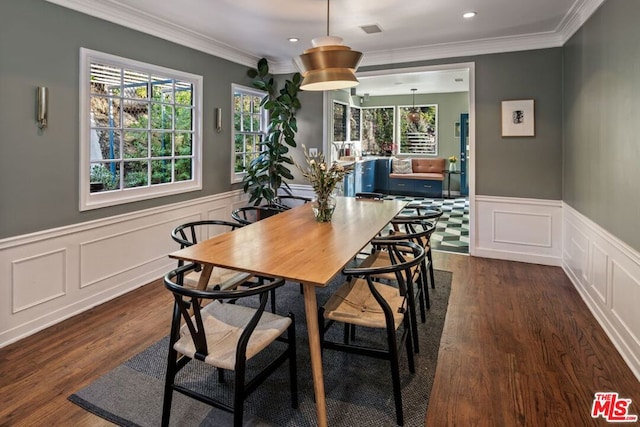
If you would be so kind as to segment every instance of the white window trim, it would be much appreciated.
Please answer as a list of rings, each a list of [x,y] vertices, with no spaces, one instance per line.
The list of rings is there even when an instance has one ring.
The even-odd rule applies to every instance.
[[[236,132],[234,120],[235,111],[234,96],[237,91],[263,97],[267,95],[267,92],[257,89],[238,84],[232,83],[231,88],[231,113],[230,122],[231,120],[230,129],[232,129],[230,151],[230,181],[232,184],[242,182],[247,172],[235,173],[235,140]],[[263,127],[262,131],[266,136],[266,129],[268,125],[268,115],[266,110],[261,107],[263,118]]]
[[[80,211],[89,210],[193,191],[202,190],[202,99],[203,77],[198,75],[170,69],[80,47],[80,136],[79,141],[80,151],[79,207]],[[90,65],[92,61],[104,61],[116,66],[133,68],[137,70],[165,75],[188,82],[193,83],[193,99],[194,115],[192,148],[194,159],[191,180],[164,184],[160,184],[95,193],[90,193],[90,131],[89,118],[91,113],[90,104]]]

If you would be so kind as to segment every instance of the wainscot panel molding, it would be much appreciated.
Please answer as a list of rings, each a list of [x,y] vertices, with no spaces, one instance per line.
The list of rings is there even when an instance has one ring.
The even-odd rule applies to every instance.
[[[640,253],[635,250],[565,203],[563,209],[563,220],[564,246],[562,267],[593,314],[636,376],[640,381],[640,311],[637,306],[640,299]]]
[[[231,220],[231,210],[245,205],[248,198],[240,189],[211,196],[136,212],[0,240],[0,348],[159,278],[176,265],[176,261],[168,258],[168,254],[179,248],[170,236],[170,231],[179,224],[199,219],[216,219]],[[213,236],[221,231],[210,227],[205,237]]]
[[[562,246],[562,202],[552,200],[514,198],[487,196],[475,196],[475,247],[471,255],[475,256],[557,266],[561,266]]]

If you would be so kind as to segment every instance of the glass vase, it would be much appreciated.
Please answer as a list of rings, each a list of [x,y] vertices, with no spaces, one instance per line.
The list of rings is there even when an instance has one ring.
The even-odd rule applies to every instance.
[[[317,222],[331,222],[332,216],[334,212],[336,204],[336,199],[331,195],[327,196],[318,196],[312,200],[312,209],[314,213]]]
[[[456,163],[450,162],[449,165],[449,171],[451,172],[455,172],[456,170]]]

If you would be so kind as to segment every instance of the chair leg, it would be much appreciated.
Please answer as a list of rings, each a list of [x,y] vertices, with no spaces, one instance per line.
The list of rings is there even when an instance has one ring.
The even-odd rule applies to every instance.
[[[270,292],[271,305],[271,309],[272,313],[276,314],[276,298],[275,289],[272,289]]]
[[[421,269],[421,274],[420,274],[422,289],[424,296],[424,306],[428,311],[430,308],[430,297],[429,292],[428,286],[429,288],[427,277],[427,271],[428,265],[424,262]],[[423,315],[422,321],[425,322],[426,320]]]
[[[398,350],[396,342],[395,330],[392,325],[387,325],[387,337],[392,380],[396,414],[397,424],[401,426],[403,425],[403,414],[399,365]],[[405,338],[409,343],[411,340],[411,336]],[[408,354],[413,352],[408,350]]]
[[[431,283],[431,288],[435,290],[435,286],[434,273],[433,264],[432,251],[430,245],[429,248],[427,252],[427,256],[429,263],[429,271]]]
[[[293,313],[289,312],[289,316],[292,320],[292,324],[288,327],[288,347],[289,367],[291,398],[291,403],[293,408],[298,408],[298,396],[297,373],[296,339],[295,328],[295,319]]]
[[[172,403],[173,388],[176,372],[176,366],[178,354],[173,348],[170,348],[167,361],[167,365],[164,389],[163,404],[161,423],[162,426],[165,427],[169,425],[170,415]]]
[[[416,303],[415,298],[414,287],[414,283],[410,283],[407,290],[408,304],[408,310],[410,318],[411,326],[411,333],[410,337],[414,342],[414,349],[416,353],[419,353],[419,347],[417,326]]]
[[[242,427],[243,421],[243,410],[245,394],[245,363],[236,363],[235,377],[234,398],[233,411],[234,427]]]

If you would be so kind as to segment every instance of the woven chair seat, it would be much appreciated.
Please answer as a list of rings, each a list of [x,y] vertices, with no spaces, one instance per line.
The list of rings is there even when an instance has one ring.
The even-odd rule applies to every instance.
[[[236,304],[222,303],[218,301],[213,301],[201,310],[205,330],[208,353],[204,362],[213,366],[229,370],[235,370],[236,348],[239,338],[247,322],[256,311],[255,309]],[[285,331],[292,322],[290,318],[277,315],[264,311],[248,343],[246,353],[247,361],[271,343]],[[183,325],[180,330],[181,337],[174,345],[174,349],[190,358],[195,358],[195,347],[187,325]]]
[[[219,289],[223,290],[232,289],[236,287],[240,284],[248,280],[252,277],[250,273],[236,271],[219,267],[214,267],[207,285],[206,290],[210,290]],[[193,271],[184,276],[184,286],[196,289],[200,279],[201,271]]]
[[[379,328],[386,328],[384,313],[372,294],[365,279],[352,279],[341,286],[330,298],[324,306],[324,317],[328,319],[366,327]],[[399,292],[397,288],[376,282],[375,287],[392,309],[395,329],[397,329],[404,319],[404,313],[406,309],[406,299]]]

